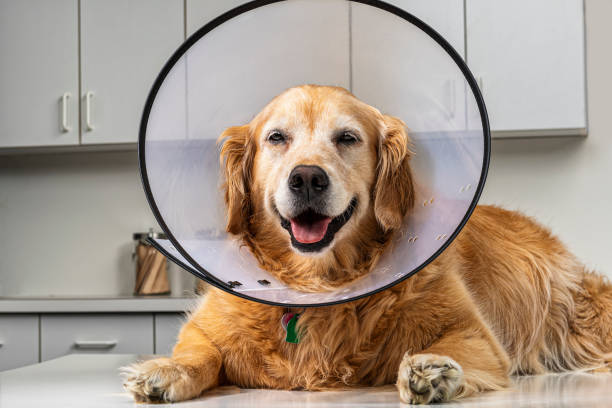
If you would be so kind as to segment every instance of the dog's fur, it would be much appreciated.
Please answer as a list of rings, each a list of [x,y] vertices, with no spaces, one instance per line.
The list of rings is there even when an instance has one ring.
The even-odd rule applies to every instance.
[[[490,206],[479,206],[456,240],[437,259],[410,279],[378,294],[341,305],[305,309],[298,322],[301,339],[299,344],[286,343],[280,321],[286,309],[250,302],[216,289],[210,289],[181,331],[172,356],[139,363],[127,368],[125,385],[137,401],[177,401],[193,398],[218,385],[228,383],[244,387],[317,390],[396,383],[402,401],[412,403],[442,402],[485,390],[501,389],[509,384],[509,374],[605,368],[612,345],[612,289],[603,278],[586,270],[548,230],[523,215]],[[414,193],[409,164],[412,154],[403,122],[382,114],[339,87],[301,86],[282,93],[247,125],[229,128],[222,136],[222,164],[226,177],[227,230],[243,241],[265,269],[292,287],[306,291],[330,290],[368,273],[413,205]],[[350,220],[341,228],[329,246],[313,254],[293,249],[288,232],[281,227],[279,218],[293,216],[285,187],[290,170],[301,163],[325,168],[335,189],[329,201],[335,217],[354,195],[358,203]],[[358,134],[358,142],[344,145],[333,138],[338,127]],[[267,138],[272,128],[288,133],[285,142],[271,145]]]

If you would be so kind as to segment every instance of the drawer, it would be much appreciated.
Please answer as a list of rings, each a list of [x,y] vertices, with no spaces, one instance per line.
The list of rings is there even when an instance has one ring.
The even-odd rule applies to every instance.
[[[46,314],[41,316],[41,360],[46,360],[73,353],[114,353],[153,354],[153,314]]]
[[[39,321],[38,315],[18,314],[0,314],[0,371],[6,370],[36,363],[39,361],[39,329],[38,325]]]
[[[176,342],[178,334],[182,326],[186,321],[186,316],[182,313],[159,313],[155,315],[155,354],[171,354],[173,348]]]

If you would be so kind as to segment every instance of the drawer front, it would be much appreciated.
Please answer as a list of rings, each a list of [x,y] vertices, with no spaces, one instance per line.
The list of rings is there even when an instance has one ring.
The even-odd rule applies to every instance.
[[[38,315],[16,314],[0,314],[0,371],[6,370],[37,363],[39,359],[39,338]]]
[[[171,354],[173,348],[176,342],[178,334],[181,328],[186,321],[186,316],[182,313],[159,313],[155,315],[155,354]]]
[[[120,353],[153,354],[153,314],[50,314],[41,316],[41,360],[46,360],[73,353],[104,353],[113,354]]]

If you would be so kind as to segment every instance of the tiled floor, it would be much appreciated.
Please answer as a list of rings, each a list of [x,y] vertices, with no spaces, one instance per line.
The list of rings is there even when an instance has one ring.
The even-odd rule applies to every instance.
[[[0,408],[27,407],[110,407],[145,406],[133,402],[130,396],[122,391],[118,368],[137,359],[135,355],[73,355],[36,365],[0,373]],[[562,375],[552,375],[516,378],[514,387],[506,391],[485,393],[475,397],[444,405],[442,407],[506,407],[595,408],[612,407],[612,374],[571,373]],[[209,392],[199,399],[169,406],[176,408],[260,407],[264,408],[291,407],[329,408],[334,407],[403,407],[393,386],[351,391],[321,392],[272,391],[268,390],[245,390],[234,387],[223,387]],[[157,404],[152,407],[161,408],[167,406]]]

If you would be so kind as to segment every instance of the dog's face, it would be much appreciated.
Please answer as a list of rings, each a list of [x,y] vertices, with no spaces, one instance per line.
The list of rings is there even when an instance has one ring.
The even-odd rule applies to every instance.
[[[322,96],[297,88],[283,94],[269,106],[266,117],[255,137],[259,148],[255,161],[255,183],[261,189],[267,213],[276,217],[278,222],[289,234],[292,247],[302,253],[321,253],[333,246],[335,239],[350,233],[369,206],[369,197],[376,164],[376,137],[367,118],[360,114],[358,105],[348,95],[338,92],[329,92]]]
[[[278,96],[247,125],[229,128],[221,137],[224,141],[222,153],[226,179],[226,203],[228,207],[228,231],[237,235],[249,233],[257,239],[257,235],[280,242],[302,257],[327,253],[340,242],[356,234],[368,217],[374,220],[382,231],[398,228],[406,212],[412,203],[412,186],[408,164],[409,154],[407,136],[402,121],[383,115],[376,109],[365,104],[343,89],[333,87],[303,86],[290,89]]]

